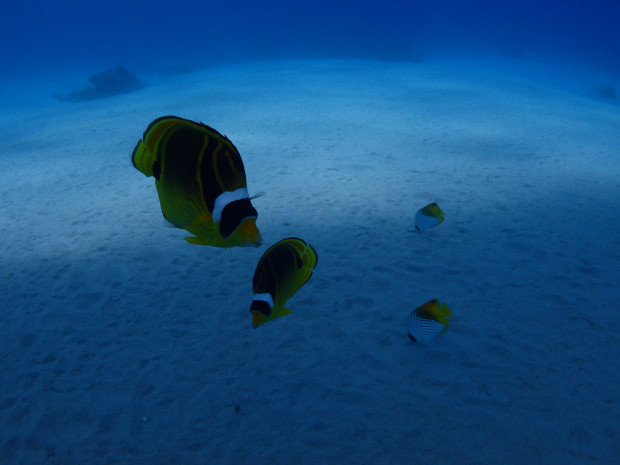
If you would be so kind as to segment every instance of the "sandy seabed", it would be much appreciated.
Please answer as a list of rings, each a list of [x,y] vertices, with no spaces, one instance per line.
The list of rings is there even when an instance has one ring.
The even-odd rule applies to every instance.
[[[620,106],[502,70],[465,63],[389,63],[354,61],[303,61],[229,65],[175,77],[132,94],[76,104],[47,100],[11,106],[1,118],[0,251],[0,464],[369,464],[611,464],[620,454],[620,355],[618,306],[620,263]],[[130,153],[150,121],[167,113],[204,122],[228,135],[244,158],[250,193],[267,192],[254,201],[265,244],[259,248],[217,249],[186,244],[184,231],[165,226],[153,182],[131,167]],[[250,324],[251,278],[265,247],[287,236],[299,236],[314,246],[320,258],[313,278],[289,303],[293,314],[253,330]],[[449,304],[454,316],[448,331],[428,344],[414,344],[407,337],[408,312],[433,297]],[[435,200],[447,214],[444,224],[423,234],[414,232],[414,211]]]

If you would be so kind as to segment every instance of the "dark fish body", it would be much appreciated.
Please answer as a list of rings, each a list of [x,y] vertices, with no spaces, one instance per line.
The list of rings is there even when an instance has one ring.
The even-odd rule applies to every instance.
[[[244,166],[239,152],[230,140],[209,126],[173,116],[166,116],[154,120],[148,127],[132,153],[132,163],[143,174],[154,177],[163,215],[176,227],[185,229],[195,236],[186,238],[189,243],[221,247],[228,247],[250,245],[260,246],[261,239],[256,224],[257,212],[252,205],[248,193]]]
[[[256,327],[277,317],[287,315],[291,310],[284,308],[285,303],[309,280],[318,261],[318,257],[315,249],[300,238],[287,238],[273,245],[263,254],[256,268],[253,279],[253,289],[254,297],[250,309],[253,315],[252,324]]]

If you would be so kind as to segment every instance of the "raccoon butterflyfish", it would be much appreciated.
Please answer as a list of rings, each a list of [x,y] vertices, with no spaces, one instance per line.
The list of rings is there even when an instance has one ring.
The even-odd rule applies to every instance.
[[[286,301],[292,297],[311,277],[318,260],[317,254],[314,248],[301,239],[292,237],[280,241],[273,245],[263,254],[256,268],[253,279],[253,290],[254,296],[250,308],[252,315],[252,326],[255,328],[275,318],[287,315],[292,311],[284,306]]]
[[[149,125],[132,153],[132,164],[147,177],[154,176],[163,215],[170,223],[194,235],[184,239],[193,244],[219,247],[256,246],[261,245],[261,237],[256,225],[257,212],[250,201],[244,167],[239,151],[228,138],[209,126],[173,116],[164,116],[155,120]]]
[[[438,204],[434,202],[417,211],[415,217],[415,227],[417,231],[422,232],[430,229],[438,225],[444,221],[444,213],[438,205]]]
[[[438,335],[446,331],[449,326],[449,322],[448,318],[453,316],[448,306],[444,303],[440,305],[438,299],[433,299],[412,311],[409,317],[408,337],[415,342],[425,342],[429,341]]]

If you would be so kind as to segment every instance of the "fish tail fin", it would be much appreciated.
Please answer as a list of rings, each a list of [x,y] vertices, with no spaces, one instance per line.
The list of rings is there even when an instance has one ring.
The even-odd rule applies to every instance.
[[[452,317],[452,314],[450,309],[446,303],[443,303],[440,308],[438,321],[444,324],[445,328],[442,332],[442,333],[446,331],[448,328],[450,323],[448,318]]]
[[[153,176],[153,166],[156,160],[156,156],[150,151],[146,143],[142,140],[140,140],[134,149],[132,153],[132,163],[136,169],[143,173],[147,177]]]
[[[440,311],[441,315],[447,317],[452,317],[452,314],[450,309],[446,303],[443,303],[441,306]]]

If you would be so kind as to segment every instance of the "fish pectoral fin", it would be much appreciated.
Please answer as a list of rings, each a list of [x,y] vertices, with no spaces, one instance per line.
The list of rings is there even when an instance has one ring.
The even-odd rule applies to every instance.
[[[184,240],[191,244],[200,245],[206,246],[211,245],[208,241],[202,238],[194,236],[188,236],[190,237],[185,237]]]

